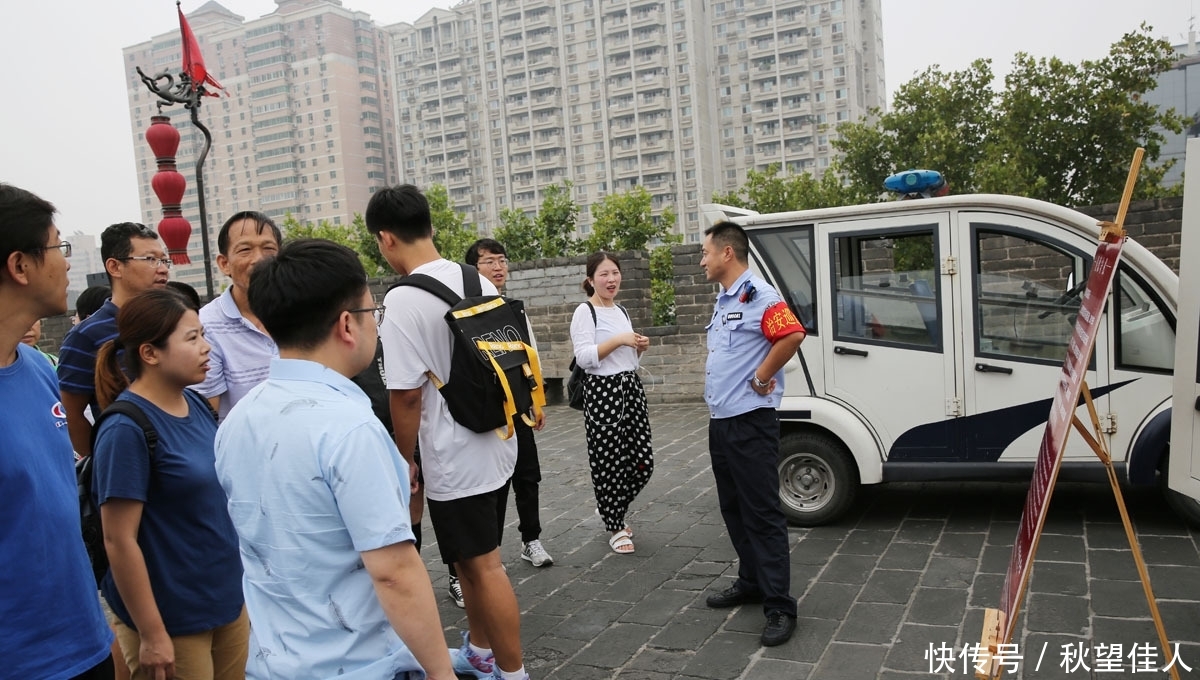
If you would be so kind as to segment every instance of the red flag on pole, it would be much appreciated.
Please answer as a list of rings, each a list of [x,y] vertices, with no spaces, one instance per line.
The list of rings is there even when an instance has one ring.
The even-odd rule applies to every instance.
[[[194,91],[207,83],[224,92],[224,88],[207,72],[198,42],[189,25],[182,11],[180,4],[177,2],[182,40],[182,51],[183,71],[189,76]],[[205,92],[210,96],[220,96],[216,93]]]

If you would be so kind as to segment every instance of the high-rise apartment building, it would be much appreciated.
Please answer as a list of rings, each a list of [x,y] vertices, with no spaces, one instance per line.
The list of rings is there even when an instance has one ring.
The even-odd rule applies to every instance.
[[[355,212],[362,212],[375,188],[399,182],[392,94],[393,76],[389,67],[390,38],[364,13],[344,8],[338,0],[276,0],[276,11],[249,22],[212,0],[187,15],[210,73],[228,90],[228,96],[204,99],[199,117],[212,133],[212,145],[204,167],[206,206],[214,260],[217,252],[216,232],[227,217],[241,210],[259,210],[279,220],[289,212],[301,221],[348,223]],[[124,49],[132,130],[134,137],[142,221],[153,227],[161,218],[161,207],[150,186],[157,163],[143,135],[159,100],[140,82],[135,66],[150,75],[165,70],[178,75],[182,61],[180,35],[177,27],[150,40]],[[165,111],[182,135],[177,163],[189,182],[182,211],[194,228],[188,251],[194,264],[177,267],[172,277],[199,287],[205,282],[194,166],[204,138],[190,122],[190,112],[177,105]],[[214,267],[218,290],[224,279]]]
[[[697,208],[716,192],[737,189],[750,171],[777,164],[786,171],[824,171],[834,155],[829,143],[837,123],[855,120],[883,102],[885,92],[879,0],[466,0],[450,10],[433,9],[414,22],[387,27],[393,39],[396,115],[402,178],[422,186],[445,184],[455,207],[483,232],[495,229],[504,208],[535,212],[545,186],[570,179],[576,201],[586,207],[608,194],[641,185],[651,193],[656,214],[670,206],[678,216],[677,229],[691,242],[702,240]],[[581,211],[581,232],[590,231],[590,214]]]
[[[1159,110],[1174,109],[1176,114],[1191,117],[1190,123],[1179,133],[1158,129],[1164,137],[1160,152],[1159,164],[1174,160],[1174,166],[1168,170],[1163,179],[1164,186],[1173,186],[1182,182],[1187,139],[1200,136],[1200,54],[1197,50],[1194,32],[1189,32],[1190,42],[1175,46],[1178,59],[1171,69],[1158,75],[1156,88],[1146,94],[1145,101],[1156,106]]]

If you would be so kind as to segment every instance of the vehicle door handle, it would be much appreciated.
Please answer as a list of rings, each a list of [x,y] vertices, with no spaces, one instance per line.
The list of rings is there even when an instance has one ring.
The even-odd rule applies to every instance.
[[[839,346],[835,346],[834,351],[835,354],[852,356],[859,356],[864,357],[868,356],[868,352],[865,350],[860,350]]]
[[[975,363],[975,369],[977,372],[990,373],[1000,373],[1010,375],[1013,373],[1013,369],[1009,367],[994,366],[986,363]]]

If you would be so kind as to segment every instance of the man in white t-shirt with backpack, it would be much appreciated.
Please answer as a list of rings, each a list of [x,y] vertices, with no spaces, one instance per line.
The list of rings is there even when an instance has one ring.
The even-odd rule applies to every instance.
[[[380,327],[386,377],[397,447],[412,469],[414,526],[420,521],[415,453],[419,437],[424,490],[443,562],[455,565],[461,581],[469,626],[461,647],[452,651],[455,671],[461,675],[509,680],[527,679],[522,660],[519,607],[499,554],[499,518],[507,502],[508,482],[514,471],[517,453],[516,438],[502,439],[492,432],[476,433],[455,421],[430,375],[448,381],[454,339],[444,318],[449,306],[435,295],[414,287],[398,287],[388,292],[383,305],[389,310]],[[464,295],[463,269],[456,263],[442,258],[433,242],[429,202],[414,185],[383,188],[373,195],[364,214],[368,230],[375,236],[382,254],[399,275],[425,274],[439,281],[459,295]],[[482,294],[497,295],[495,285],[481,277]]]

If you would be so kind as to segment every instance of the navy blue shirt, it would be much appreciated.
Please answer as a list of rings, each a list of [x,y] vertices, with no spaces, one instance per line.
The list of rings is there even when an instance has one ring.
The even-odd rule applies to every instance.
[[[214,445],[217,426],[201,396],[189,391],[185,392],[190,407],[188,417],[174,417],[127,389],[118,398],[142,407],[159,436],[152,461],[141,429],[132,419],[120,414],[104,420],[95,441],[95,494],[99,506],[114,497],[144,502],[138,536],[156,601],[168,633],[173,636],[199,633],[230,623],[239,616],[243,605],[242,572],[236,533],[227,510],[227,499],[216,477]],[[111,571],[102,580],[101,590],[118,618],[128,626],[135,626],[114,584]]]
[[[100,413],[94,397],[95,389],[95,369],[98,350],[105,342],[115,339],[118,335],[116,316],[119,308],[109,299],[92,315],[70,330],[64,339],[59,354],[58,377],[60,389],[64,392],[87,395],[91,398],[94,413]]]

